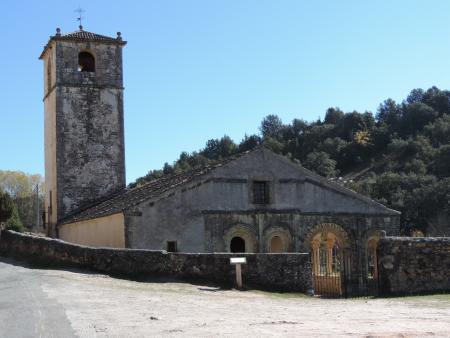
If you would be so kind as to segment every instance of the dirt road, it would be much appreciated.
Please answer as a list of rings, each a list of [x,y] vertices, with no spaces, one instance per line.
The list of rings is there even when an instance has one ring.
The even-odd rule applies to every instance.
[[[450,295],[438,296],[366,300],[326,300],[297,295],[283,295],[251,291],[241,292],[181,283],[143,283],[111,278],[103,275],[70,271],[32,269],[1,260],[0,265],[0,337],[157,337],[161,336],[222,337],[274,336],[297,337],[450,337]]]

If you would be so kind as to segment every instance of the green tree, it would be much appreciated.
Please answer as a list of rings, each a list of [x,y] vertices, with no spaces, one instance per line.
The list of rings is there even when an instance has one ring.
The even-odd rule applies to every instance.
[[[23,226],[18,213],[16,206],[13,201],[9,194],[0,190],[0,223],[3,223],[7,229],[18,231],[23,231]]]
[[[444,114],[450,114],[450,91],[443,91],[433,86],[423,93],[422,102],[429,106],[437,112],[441,116]]]
[[[406,100],[406,102],[410,104],[414,103],[418,103],[423,102],[424,95],[425,93],[423,89],[418,88],[411,90],[411,91]]]
[[[441,145],[450,144],[450,115],[445,114],[442,117],[437,119],[432,123],[427,124],[424,129],[425,131],[425,135],[428,136],[434,146],[437,147]]]
[[[437,151],[432,165],[433,171],[438,177],[449,177],[450,175],[450,145],[445,145],[440,147],[439,147]]]
[[[405,234],[409,234],[409,229],[415,228],[426,232],[427,223],[426,218],[430,215],[424,207],[426,203],[428,194],[423,192],[438,183],[436,177],[429,175],[402,174],[391,172],[385,172],[380,175],[366,179],[356,183],[352,183],[350,187],[356,191],[361,192],[361,188],[366,184],[370,184],[371,197],[388,206],[394,209],[402,212],[401,219],[401,223]]]
[[[355,111],[354,112],[348,113],[344,115],[343,119],[340,120],[336,127],[337,135],[347,141],[352,141],[356,132],[363,130],[367,130],[366,121],[368,117]]]
[[[263,144],[266,147],[270,149],[274,152],[280,154],[282,153],[283,149],[283,143],[282,143],[276,139],[271,137],[268,137],[264,139]]]
[[[344,117],[344,112],[342,111],[338,108],[328,108],[325,114],[324,123],[327,124],[338,124]]]
[[[400,131],[403,136],[415,135],[422,131],[425,125],[434,121],[438,117],[438,113],[429,106],[420,102],[416,102],[404,106],[401,121],[401,127]]]
[[[382,103],[380,104],[377,112],[376,119],[380,124],[385,124],[389,129],[391,133],[398,130],[401,121],[402,111],[401,107],[395,101],[391,99],[387,99]]]
[[[276,115],[270,114],[265,117],[261,123],[260,128],[260,130],[264,138],[268,137],[272,137],[272,138],[276,137],[283,127],[283,124],[281,119]]]
[[[332,177],[336,176],[338,172],[335,168],[336,164],[336,161],[332,160],[327,153],[323,152],[313,152],[308,154],[304,163],[304,166],[309,169],[316,172],[318,174],[325,177]]]
[[[174,173],[175,172],[173,166],[172,166],[168,163],[166,162],[164,165],[163,170],[162,170],[164,175],[170,175]]]
[[[15,231],[22,232],[24,229],[22,222],[21,222],[17,208],[13,204],[12,214],[10,218],[5,222],[6,228],[7,229],[13,230]]]
[[[44,208],[44,180],[39,174],[29,174],[19,171],[0,171],[0,189],[8,192],[17,208],[19,218],[26,227],[31,227],[36,225],[36,186],[39,188],[39,199],[38,197],[39,208],[42,212]],[[41,217],[38,218],[41,222]]]
[[[232,139],[229,136],[225,135],[220,139],[212,139],[208,140],[205,147],[202,151],[201,154],[207,158],[211,160],[217,160],[225,158],[235,153],[238,149],[236,145]]]
[[[0,190],[0,223],[3,223],[7,221],[12,215],[14,209],[14,205],[12,200],[9,194]]]
[[[255,135],[246,136],[248,135],[246,134],[243,139],[238,146],[238,151],[241,152],[250,150],[254,148],[260,144],[261,142],[261,140],[259,136]]]
[[[333,138],[328,138],[323,141],[318,147],[318,150],[324,151],[324,152],[329,154],[332,159],[337,160],[340,158],[340,154],[343,148],[344,149],[348,144],[349,143],[339,137],[335,137]]]

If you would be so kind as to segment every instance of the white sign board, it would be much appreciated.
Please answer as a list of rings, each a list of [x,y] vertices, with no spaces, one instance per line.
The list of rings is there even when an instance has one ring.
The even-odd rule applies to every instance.
[[[230,264],[234,265],[235,264],[246,264],[246,258],[244,257],[232,257],[234,258],[230,258]]]

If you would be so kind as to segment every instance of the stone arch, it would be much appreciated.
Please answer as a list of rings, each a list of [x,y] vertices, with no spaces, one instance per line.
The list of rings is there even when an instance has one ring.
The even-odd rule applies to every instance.
[[[306,236],[303,244],[303,248],[308,251],[311,249],[311,244],[314,238],[317,234],[330,232],[336,235],[338,242],[342,249],[346,249],[350,247],[351,240],[347,232],[340,226],[334,223],[323,223],[314,227],[310,230]]]
[[[365,256],[366,266],[366,273],[368,278],[377,278],[378,274],[378,264],[377,249],[378,243],[381,238],[385,237],[385,231],[381,230],[376,230],[372,229],[367,231],[364,237],[363,247]]]
[[[366,242],[370,239],[372,238],[377,240],[378,241],[382,238],[386,236],[386,232],[383,230],[375,229],[371,229],[363,233],[362,237]]]
[[[81,72],[95,72],[96,65],[95,64],[95,58],[91,51],[81,51],[78,55],[78,70]]]
[[[225,251],[227,252],[231,252],[230,248],[233,238],[238,237],[245,241],[245,252],[249,252],[249,253],[257,251],[257,241],[255,232],[248,226],[243,225],[241,224],[232,226],[224,235]]]
[[[340,283],[331,283],[339,278],[343,265],[350,266],[349,257],[345,257],[346,262],[343,261],[344,253],[350,246],[350,239],[346,231],[338,225],[333,223],[324,223],[316,226],[307,234],[304,245],[311,253],[311,257],[314,280],[314,286],[321,285],[322,291],[326,290],[332,293],[341,294]]]
[[[264,236],[265,240],[265,251],[270,253],[271,252],[290,252],[292,247],[292,237],[289,230],[281,227],[272,227],[267,230],[266,231]],[[276,240],[279,239],[279,246],[280,244],[279,250],[274,250],[273,246]]]

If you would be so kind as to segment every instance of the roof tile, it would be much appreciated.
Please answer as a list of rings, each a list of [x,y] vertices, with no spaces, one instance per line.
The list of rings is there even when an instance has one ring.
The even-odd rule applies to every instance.
[[[110,37],[90,32],[82,30],[81,30],[66,34],[59,36],[55,36],[54,38],[61,40],[101,40],[106,41],[117,42],[117,39],[115,38]]]

